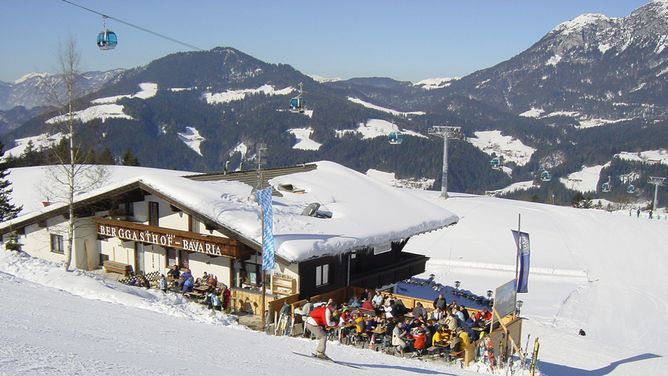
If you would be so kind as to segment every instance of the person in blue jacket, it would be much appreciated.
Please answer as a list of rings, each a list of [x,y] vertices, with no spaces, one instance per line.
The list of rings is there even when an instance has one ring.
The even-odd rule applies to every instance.
[[[194,279],[190,271],[191,270],[186,270],[186,271],[182,273],[181,277],[183,278],[184,282],[183,281],[182,291],[183,293],[192,292],[193,290],[194,283]]]

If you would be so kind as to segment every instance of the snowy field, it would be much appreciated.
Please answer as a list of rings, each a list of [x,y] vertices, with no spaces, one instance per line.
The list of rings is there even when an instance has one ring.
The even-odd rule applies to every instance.
[[[460,216],[460,222],[454,226],[415,237],[409,241],[406,250],[431,256],[425,274],[434,273],[438,281],[449,284],[458,279],[464,288],[480,294],[513,279],[515,246],[510,231],[516,228],[521,214],[521,229],[531,235],[531,269],[528,294],[518,295],[524,302],[521,314],[525,318],[522,343],[524,347],[527,333],[540,338],[541,346],[538,365],[542,375],[668,375],[667,349],[668,326],[661,324],[668,315],[668,278],[663,270],[668,263],[668,221],[631,217],[627,214],[569,208],[479,196],[455,194],[445,202],[437,192],[410,191],[426,200],[436,202]],[[361,370],[299,357],[291,352],[308,353],[314,349],[315,341],[268,336],[245,329],[219,313],[214,317],[199,305],[187,302],[176,295],[120,285],[97,274],[78,271],[66,273],[58,265],[0,250],[0,292],[4,299],[0,309],[0,375],[174,375],[178,374],[285,375],[407,375],[473,375],[479,367],[475,364],[465,370],[440,363],[398,358],[333,343],[328,344],[328,354],[338,360],[360,366]],[[587,336],[577,335],[582,328]]]

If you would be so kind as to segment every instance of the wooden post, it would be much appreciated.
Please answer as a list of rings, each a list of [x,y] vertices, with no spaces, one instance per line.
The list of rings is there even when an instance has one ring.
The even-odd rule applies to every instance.
[[[267,323],[266,322],[265,302],[266,288],[265,284],[266,278],[266,274],[265,270],[262,270],[262,290],[261,305],[260,312],[261,310],[262,322],[261,320],[263,329],[265,328]]]

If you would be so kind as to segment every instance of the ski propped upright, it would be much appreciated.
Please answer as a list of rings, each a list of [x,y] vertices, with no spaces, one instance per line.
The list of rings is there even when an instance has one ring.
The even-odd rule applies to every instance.
[[[330,358],[319,358],[312,355],[309,355],[293,351],[293,354],[299,355],[305,357],[316,360],[324,362],[329,362],[335,364],[352,368],[357,369],[363,369],[363,368],[347,363],[339,361],[334,360]]]

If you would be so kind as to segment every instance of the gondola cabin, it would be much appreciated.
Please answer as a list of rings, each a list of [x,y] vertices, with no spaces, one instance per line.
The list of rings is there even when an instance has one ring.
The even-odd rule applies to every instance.
[[[541,172],[540,177],[541,181],[546,182],[552,181],[551,180],[551,174],[546,170],[545,170]]]
[[[490,159],[490,164],[491,168],[495,170],[499,170],[501,166],[501,162],[499,157],[496,157],[491,160]]]
[[[393,145],[399,145],[403,142],[403,138],[401,133],[399,132],[391,132],[388,136],[388,142]]]
[[[304,100],[299,96],[291,98],[291,99],[289,103],[290,111],[293,112],[303,113],[304,111]]]
[[[99,33],[97,37],[97,45],[100,50],[107,50],[114,49],[118,43],[116,34],[112,31],[106,29]]]
[[[610,183],[608,182],[606,182],[602,184],[601,189],[602,192],[607,193],[611,191]]]

